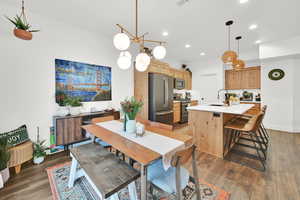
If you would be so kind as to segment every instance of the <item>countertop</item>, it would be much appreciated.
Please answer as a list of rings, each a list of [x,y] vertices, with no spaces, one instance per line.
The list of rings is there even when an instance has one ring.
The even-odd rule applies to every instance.
[[[243,104],[228,106],[224,106],[222,104],[218,103],[217,103],[218,105],[222,105],[222,106],[213,106],[210,104],[203,105],[191,106],[186,109],[191,110],[205,111],[210,112],[225,113],[232,114],[242,114],[244,113],[253,107],[254,107],[254,104]]]

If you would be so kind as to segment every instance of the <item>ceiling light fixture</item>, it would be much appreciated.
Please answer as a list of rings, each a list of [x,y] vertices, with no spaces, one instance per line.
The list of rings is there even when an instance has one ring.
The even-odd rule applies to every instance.
[[[256,44],[259,44],[263,41],[260,40],[255,41]]]
[[[253,24],[249,26],[249,30],[253,30],[257,29],[258,25],[257,27],[257,24]]]
[[[190,48],[192,46],[190,44],[186,44],[185,47],[186,48]]]
[[[201,56],[205,56],[207,54],[205,52],[201,52],[200,54]]]
[[[164,36],[168,36],[170,34],[166,31],[165,31],[161,34]]]
[[[237,48],[238,55],[237,59],[234,60],[232,66],[234,67],[232,68],[236,70],[240,70],[244,68],[245,68],[245,63],[244,61],[239,59],[240,48],[239,45],[239,40],[243,39],[241,38],[243,37],[240,36],[236,37],[236,38],[238,45],[238,50]]]
[[[237,54],[236,52],[231,50],[231,45],[230,47],[231,39],[231,25],[234,23],[231,19],[229,22],[228,20],[225,24],[228,28],[228,50],[224,52],[224,54],[222,56],[222,60],[224,64],[232,64],[233,61],[237,59]]]
[[[244,4],[248,2],[250,0],[239,0],[240,4]]]
[[[145,52],[146,47],[145,49],[144,42],[155,43],[159,45],[155,47],[153,51],[153,56],[157,59],[163,59],[166,55],[166,49],[163,45],[167,42],[152,40],[145,40],[145,36],[149,33],[144,33],[143,35],[139,35],[138,28],[138,0],[135,1],[136,6],[135,13],[135,34],[130,33],[130,32],[121,25],[117,23],[117,27],[120,28],[120,33],[119,33],[114,36],[113,43],[116,48],[121,51],[126,51],[129,47],[131,42],[136,43],[140,46],[140,51],[135,60],[135,66],[138,71],[146,71],[150,63],[151,59],[151,53],[147,52]],[[121,52],[117,62],[119,67],[122,69],[127,69],[130,67],[131,63],[131,57],[130,53],[127,51],[125,52]]]

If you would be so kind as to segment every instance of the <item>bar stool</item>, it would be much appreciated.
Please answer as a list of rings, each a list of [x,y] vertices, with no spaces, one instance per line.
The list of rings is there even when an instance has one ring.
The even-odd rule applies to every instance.
[[[232,148],[232,152],[248,158],[260,161],[260,162],[262,166],[262,171],[265,171],[265,167],[266,155],[267,148],[264,147],[265,142],[264,142],[259,130],[261,126],[262,121],[264,117],[264,113],[260,111],[260,113],[247,120],[241,119],[236,119],[232,121],[225,125],[225,130],[226,128],[229,132],[230,136],[227,145],[224,146],[228,148],[228,150],[235,144],[248,148],[255,149],[256,151],[256,155],[255,155],[245,152],[233,149]],[[252,142],[253,146],[246,144],[240,143],[239,140],[241,135],[244,136],[248,136],[247,140]]]

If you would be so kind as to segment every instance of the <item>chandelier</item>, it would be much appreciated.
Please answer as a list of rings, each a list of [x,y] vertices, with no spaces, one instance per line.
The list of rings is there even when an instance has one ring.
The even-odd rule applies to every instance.
[[[149,33],[144,33],[143,35],[139,35],[138,28],[138,0],[135,0],[136,7],[135,12],[135,33],[133,34],[131,33],[120,24],[116,24],[117,27],[120,28],[120,33],[116,34],[113,39],[113,43],[116,48],[121,51],[120,55],[117,61],[118,66],[122,69],[127,69],[131,67],[132,57],[130,53],[127,49],[129,48],[131,43],[135,43],[139,45],[140,50],[138,54],[135,59],[135,66],[137,70],[142,72],[146,71],[151,61],[151,57],[149,57],[153,55],[156,59],[163,59],[166,55],[166,49],[163,45],[167,42],[152,40],[145,40],[145,36]],[[158,44],[153,50],[151,54],[148,49],[148,52],[144,44],[145,42]]]
[[[236,52],[231,50],[231,45],[230,47],[231,41],[231,25],[234,23],[231,19],[229,22],[228,20],[225,24],[228,28],[228,50],[224,52],[224,54],[222,56],[222,60],[224,64],[232,64],[234,60],[238,59],[237,58],[237,54]]]

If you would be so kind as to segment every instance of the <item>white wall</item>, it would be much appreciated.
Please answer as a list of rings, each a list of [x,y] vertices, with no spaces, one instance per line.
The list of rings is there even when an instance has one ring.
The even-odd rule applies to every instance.
[[[262,60],[262,71],[261,75],[262,91],[262,103],[268,106],[267,114],[265,118],[264,122],[267,128],[278,130],[293,132],[294,130],[294,126],[293,122],[294,116],[294,72],[294,60],[288,58],[284,59],[278,59]],[[267,77],[271,69],[279,68],[285,71],[285,76],[282,80],[276,81],[271,80]]]
[[[296,132],[300,133],[300,77],[299,79],[300,71],[300,59],[295,59],[294,62],[294,132]]]
[[[102,109],[112,105],[118,109],[119,103],[125,97],[133,95],[133,74],[132,70],[122,71],[116,66],[116,60],[118,55],[118,51],[114,50],[111,38],[106,38],[98,34],[94,34],[85,30],[55,21],[50,20],[38,15],[28,13],[33,25],[37,25],[41,32],[35,33],[32,41],[23,41],[14,37],[12,33],[13,26],[3,17],[0,18],[1,37],[0,38],[0,58],[1,62],[0,71],[0,132],[7,131],[24,124],[28,126],[30,137],[34,139],[36,132],[36,127],[39,126],[41,131],[41,137],[48,140],[49,132],[49,128],[52,124],[52,117],[55,112],[55,68],[54,61],[56,58],[101,65],[112,67],[112,102],[106,102],[84,103],[87,111],[91,105]],[[4,13],[9,16],[14,16],[17,8],[1,5],[0,11],[2,17]]]

